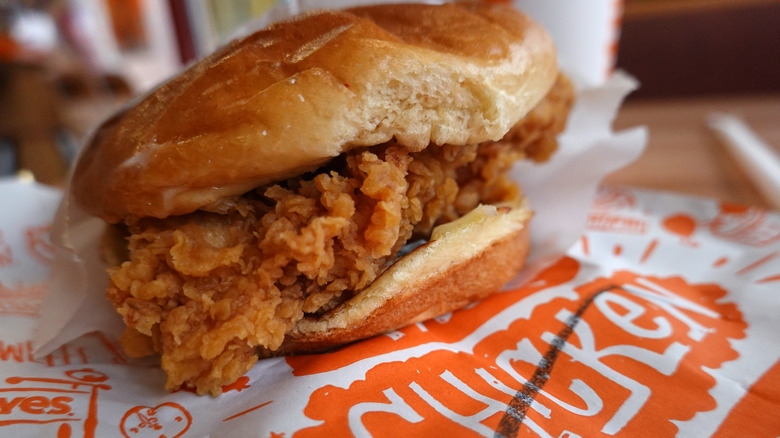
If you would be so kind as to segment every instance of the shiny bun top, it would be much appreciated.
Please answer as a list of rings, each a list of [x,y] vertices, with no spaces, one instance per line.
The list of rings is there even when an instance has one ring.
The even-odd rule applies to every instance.
[[[484,3],[438,5],[381,5],[311,14],[277,24],[232,43],[186,70],[100,126],[77,163],[71,187],[78,203],[90,213],[114,223],[129,217],[163,217],[188,213],[228,197],[239,195],[259,186],[312,170],[351,148],[381,144],[392,139],[416,151],[432,144],[470,144],[499,139],[544,97],[555,80],[557,71],[553,42],[544,29],[510,6]]]

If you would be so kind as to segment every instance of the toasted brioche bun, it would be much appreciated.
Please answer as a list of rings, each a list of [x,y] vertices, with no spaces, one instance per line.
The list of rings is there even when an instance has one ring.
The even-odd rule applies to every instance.
[[[435,229],[431,240],[400,259],[369,286],[352,298],[321,317],[303,319],[288,333],[282,346],[274,355],[323,350],[383,333],[456,310],[499,290],[504,284],[514,277],[523,265],[529,250],[529,237],[527,224],[532,215],[524,202],[499,206],[481,205],[465,216],[453,222]]]
[[[499,139],[545,96],[555,80],[557,70],[553,44],[547,32],[510,6],[477,3],[441,5],[383,5],[318,13],[275,25],[231,44],[198,63],[99,127],[78,162],[72,182],[74,197],[85,210],[114,224],[128,217],[163,217],[185,214],[268,183],[313,170],[335,156],[356,147],[381,144],[394,138],[411,149],[421,149],[432,143],[463,145]]]

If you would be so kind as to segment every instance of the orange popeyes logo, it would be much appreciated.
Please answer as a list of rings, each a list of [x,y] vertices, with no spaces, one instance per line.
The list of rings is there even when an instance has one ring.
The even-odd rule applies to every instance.
[[[48,286],[44,283],[30,284],[22,282],[10,286],[0,282],[0,314],[27,316],[37,316]],[[50,225],[32,225],[25,228],[24,235],[27,250],[37,261],[44,265],[52,264],[54,249],[49,240]],[[11,245],[4,240],[3,230],[0,230],[0,268],[20,263],[20,259],[14,257]]]
[[[49,235],[51,227],[48,223],[43,225],[33,225],[27,226],[24,230],[24,238],[27,251],[41,263],[47,265],[51,264],[53,260],[55,250],[49,239]],[[0,228],[0,267],[10,265],[15,262],[11,245],[5,240],[3,230]]]
[[[8,287],[0,282],[0,315],[38,316],[39,311],[48,287],[46,284],[19,284],[14,287]]]
[[[2,229],[0,229],[0,267],[4,267],[13,263],[14,259],[11,245],[6,242],[4,237],[4,233]]]
[[[586,228],[595,231],[605,231],[617,233],[642,235],[648,232],[648,220],[641,216],[628,214],[625,212],[635,206],[637,201],[633,193],[628,189],[617,187],[604,186],[599,189],[594,200],[592,208],[588,215]]]
[[[631,189],[624,187],[604,185],[599,187],[593,201],[592,208],[598,210],[618,210],[636,207],[637,200],[635,195]]]
[[[28,226],[25,230],[25,240],[28,251],[40,262],[46,265],[50,265],[53,261],[54,258],[55,248],[50,242],[49,237],[51,226],[49,225],[39,225],[37,226]]]
[[[47,284],[42,283],[36,284],[25,284],[21,283],[13,287],[8,287],[0,282],[0,314],[26,316],[37,316],[42,303],[48,288]]]
[[[690,215],[683,213],[674,214],[664,218],[661,223],[663,229],[681,238],[681,243],[691,246],[698,246],[692,238],[698,228],[706,228],[714,236],[721,239],[755,247],[763,247],[780,241],[780,222],[763,210],[742,205],[726,203],[721,203],[716,216],[709,220],[700,220]]]
[[[95,437],[99,420],[98,411],[98,393],[102,390],[109,390],[113,387],[106,384],[109,376],[90,368],[83,368],[64,372],[66,378],[22,377],[10,377],[4,380],[10,387],[0,388],[0,436],[15,436],[22,433],[29,434],[32,426],[41,434],[67,438],[78,436],[89,438]],[[170,438],[183,437],[192,424],[192,416],[185,408],[175,402],[165,402],[154,407],[136,406],[126,411],[119,424],[119,431],[123,437],[165,437]]]
[[[142,406],[137,406],[127,411],[120,422],[120,431],[125,438],[146,437],[158,437],[175,438],[182,437],[192,424],[192,415],[179,404],[172,402],[166,402],[154,407]]]
[[[719,214],[707,225],[712,234],[720,238],[747,245],[759,247],[771,244],[780,240],[780,221],[774,219],[763,210],[742,205],[727,203],[720,203],[719,208]]]
[[[77,342],[64,344],[44,357],[36,358],[34,345],[32,341],[9,341],[0,339],[0,362],[31,363],[52,367],[87,365],[91,363],[106,363],[123,364],[127,363],[127,358],[122,354],[120,346],[101,332],[94,332],[82,336]]]
[[[72,436],[75,428],[80,424],[83,437],[88,438],[94,437],[98,422],[97,399],[99,390],[110,390],[111,386],[104,383],[109,379],[106,375],[91,368],[84,368],[64,372],[66,378],[18,377],[10,377],[4,380],[10,387],[0,389],[0,433],[4,436],[13,436],[16,427],[23,427],[27,435],[32,424],[42,429],[56,431],[57,438],[68,438]]]
[[[670,436],[678,430],[670,420],[688,420],[698,412],[715,409],[715,401],[707,392],[716,382],[706,371],[738,357],[729,340],[743,338],[746,326],[735,304],[718,302],[727,292],[713,284],[690,284],[678,277],[660,278],[625,271],[577,285],[578,261],[565,257],[523,288],[498,294],[471,308],[454,313],[448,322],[431,322],[406,328],[393,338],[387,335],[329,354],[329,361],[316,361],[304,356],[287,359],[296,374],[320,373],[339,367],[359,366],[363,360],[376,364],[347,388],[326,385],[313,393],[304,414],[322,424],[300,431],[296,436],[340,436],[348,433],[378,436],[463,435],[516,436],[520,433],[543,436],[643,435],[651,424],[655,435]],[[389,344],[397,342],[395,356],[406,359],[389,362],[359,354],[362,349],[379,356],[393,350]],[[682,393],[685,397],[669,396]]]

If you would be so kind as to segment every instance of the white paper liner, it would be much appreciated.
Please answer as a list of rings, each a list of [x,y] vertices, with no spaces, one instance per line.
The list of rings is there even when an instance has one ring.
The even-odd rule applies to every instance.
[[[528,266],[510,286],[517,286],[562,254],[580,234],[592,196],[600,179],[609,172],[634,160],[642,152],[647,133],[641,128],[618,134],[612,132],[611,123],[622,100],[637,85],[630,77],[619,73],[604,83],[594,78],[586,66],[573,67],[568,72],[581,87],[568,129],[561,139],[561,149],[552,161],[542,166],[522,165],[515,171],[536,212],[532,235],[534,250]],[[106,273],[99,257],[98,244],[102,226],[100,221],[87,215],[71,203],[67,190],[53,223],[54,263],[47,297],[41,309],[34,344],[37,348],[36,357],[46,356],[67,365],[76,362],[68,358],[71,351],[98,351],[94,357],[104,357],[103,363],[127,361],[120,353],[109,355],[93,344],[110,345],[122,329],[122,323],[105,298]],[[212,402],[207,398],[192,398],[187,394],[168,395],[161,390],[163,381],[159,370],[134,367],[101,367],[111,378],[113,388],[120,388],[123,396],[113,400],[118,391],[104,397],[103,406],[115,404],[122,409],[127,407],[126,393],[137,403],[152,407],[169,400],[186,397],[189,412],[207,412]],[[268,391],[284,389],[273,377],[290,374],[288,368],[281,360],[262,361],[250,374],[254,387],[263,386]],[[275,17],[323,5],[317,2],[292,2],[278,8],[268,16]],[[264,419],[265,424],[277,424],[269,419],[289,408],[286,403],[276,401],[267,411],[272,415]],[[211,434],[220,429],[218,425],[198,425],[199,434]],[[27,367],[12,370],[13,375],[24,375]],[[256,425],[248,423],[246,433],[255,429]],[[356,1],[348,4],[361,4],[366,2]],[[300,400],[293,404],[299,408]]]
[[[620,187],[602,187],[588,212],[585,231],[559,262],[522,288],[504,292],[463,310],[326,354],[262,360],[237,385],[215,400],[183,391],[171,394],[162,389],[165,377],[158,367],[126,359],[112,337],[93,333],[61,346],[45,358],[33,358],[30,341],[39,318],[28,311],[35,298],[24,294],[46,279],[48,252],[29,244],[28,231],[47,226],[59,194],[43,186],[0,181],[0,195],[14,205],[15,214],[0,215],[0,253],[13,253],[13,263],[0,265],[0,343],[0,389],[3,399],[0,435],[17,437],[70,436],[233,436],[237,437],[310,436],[395,436],[389,430],[429,436],[445,431],[490,436],[502,431],[494,416],[504,416],[524,383],[518,376],[529,377],[528,367],[567,323],[574,329],[530,407],[519,429],[540,436],[590,436],[597,433],[618,436],[727,436],[735,430],[750,430],[761,436],[770,435],[780,424],[772,413],[780,409],[780,391],[768,376],[780,376],[780,347],[775,316],[780,312],[780,214],[715,201]],[[594,299],[579,321],[565,323],[567,312],[582,306],[581,300],[603,283],[616,284]],[[749,412],[764,413],[752,419]]]
[[[591,436],[596,433],[632,436],[709,436],[719,431],[748,430],[777,434],[772,414],[780,409],[778,388],[761,384],[780,358],[776,316],[780,311],[780,216],[760,210],[625,188],[602,188],[592,208],[592,195],[601,176],[635,158],[641,151],[647,134],[641,128],[614,135],[609,127],[621,100],[636,84],[620,73],[604,85],[602,76],[612,60],[585,55],[570,65],[581,92],[558,155],[544,166],[522,165],[515,172],[536,210],[532,236],[535,250],[529,267],[509,288],[527,284],[519,292],[511,290],[463,310],[325,355],[261,360],[237,386],[216,399],[183,392],[169,394],[162,389],[165,377],[159,368],[124,358],[113,335],[122,325],[104,298],[105,275],[95,247],[102,225],[63,200],[53,229],[58,248],[40,244],[37,231],[46,228],[60,194],[50,188],[0,180],[0,198],[12,207],[0,211],[0,371],[3,375],[0,435],[20,437],[57,436],[221,436],[250,437],[330,436],[380,434],[395,436],[410,429],[423,436],[472,432],[493,437],[501,430],[486,415],[505,416],[524,382],[504,377],[477,385],[463,374],[488,375],[510,363],[498,359],[522,352],[519,346],[542,345],[532,330],[513,331],[522,321],[538,321],[539,330],[557,331],[560,322],[539,320],[541,310],[570,308],[567,299],[579,288],[627,270],[645,281],[656,278],[726,291],[713,304],[703,293],[698,304],[738,310],[723,314],[697,308],[692,302],[681,314],[663,313],[665,300],[642,309],[657,314],[642,327],[652,332],[662,319],[697,318],[705,329],[702,343],[691,342],[688,326],[677,324],[664,348],[680,343],[692,353],[653,363],[669,376],[640,364],[632,377],[640,384],[645,376],[669,377],[646,387],[650,396],[642,403],[607,388],[623,362],[604,369],[602,386],[593,386],[594,374],[580,373],[567,390],[566,371],[594,359],[585,357],[555,366],[543,391],[537,394],[521,426],[537,436]],[[578,265],[577,276],[552,286],[545,274],[528,284],[527,279],[573,244],[567,257]],[[568,17],[555,37],[575,40],[611,34],[597,18],[590,27]],[[598,330],[592,312],[581,318],[592,327],[601,347],[628,342],[616,335],[637,329],[631,321]],[[601,400],[589,412],[563,402],[586,388],[596,389],[590,400]],[[506,350],[485,350],[485,340],[506,333],[514,338]],[[39,318],[40,290],[56,255],[49,297]],[[646,362],[652,353],[639,354],[644,341],[638,337],[623,349]],[[595,37],[577,49],[603,51],[612,42]],[[695,360],[715,354],[729,358],[705,368]],[[539,9],[534,15],[545,21],[545,6],[553,2],[522,2]],[[37,344],[46,343],[42,357],[34,357],[32,341],[38,324]],[[582,336],[563,348],[563,359],[582,346]],[[677,375],[684,371],[693,376],[711,375],[706,385]],[[659,414],[666,405],[679,407],[686,415]],[[736,337],[719,334],[730,325],[744,328]],[[411,384],[401,372],[419,362]],[[702,350],[710,338],[724,340],[717,349]],[[744,417],[744,410],[768,413],[758,420]],[[597,9],[620,3],[611,1],[587,3]],[[507,392],[487,395],[484,383]],[[439,353],[452,353],[443,364],[432,359]],[[283,8],[301,10],[300,2],[287,2]],[[558,265],[547,274],[564,275],[566,270]],[[331,402],[341,396],[351,400],[348,406]],[[563,12],[576,12],[578,5],[565,4]],[[593,13],[604,18],[615,12],[597,10]],[[686,303],[678,297],[668,296],[668,302]],[[634,434],[636,425],[651,424]]]

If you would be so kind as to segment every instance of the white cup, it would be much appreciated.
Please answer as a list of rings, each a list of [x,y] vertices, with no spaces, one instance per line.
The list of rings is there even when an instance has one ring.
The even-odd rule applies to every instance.
[[[553,36],[557,46],[562,69],[571,75],[584,86],[599,86],[609,78],[614,68],[623,9],[623,0],[512,0],[515,6],[543,24]]]

